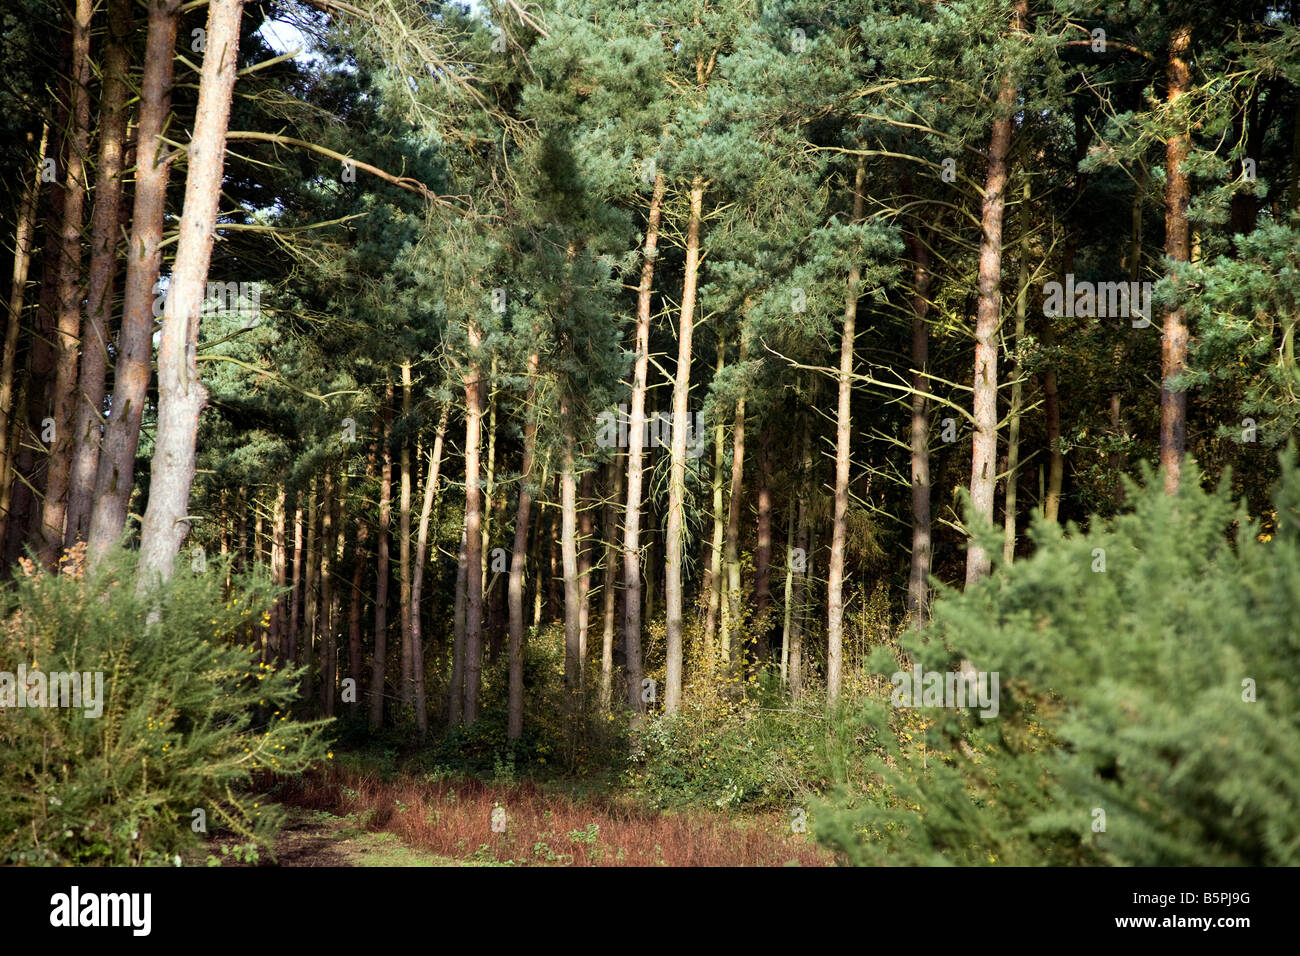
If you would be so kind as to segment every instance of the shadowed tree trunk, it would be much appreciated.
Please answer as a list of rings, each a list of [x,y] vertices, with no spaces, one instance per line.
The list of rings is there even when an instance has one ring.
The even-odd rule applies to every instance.
[[[154,290],[160,275],[167,185],[174,151],[166,148],[161,138],[168,118],[180,0],[150,0],[144,66],[139,97],[132,225],[128,249],[122,320],[115,353],[114,386],[97,470],[88,545],[91,564],[97,562],[122,537],[134,480],[134,468],[141,421],[151,372]]]
[[[540,354],[534,350],[528,357],[528,381],[526,418],[523,440],[523,457],[508,589],[509,644],[508,649],[508,718],[507,739],[516,740],[522,735],[523,719],[523,656],[526,638],[523,614],[523,595],[534,476],[537,424],[536,401],[536,379]]]
[[[411,597],[412,610],[411,625],[411,637],[413,661],[414,695],[417,729],[422,736],[427,730],[427,710],[422,629],[420,607],[423,591],[424,572],[427,553],[429,524],[438,490],[438,484],[450,407],[449,403],[443,406],[435,435],[434,445],[430,457],[419,521]]]
[[[1166,149],[1165,219],[1166,223],[1165,254],[1173,262],[1188,262],[1190,258],[1190,230],[1187,214],[1190,197],[1190,185],[1183,165],[1190,151],[1190,135],[1185,131],[1188,120],[1178,115],[1179,101],[1190,89],[1190,57],[1191,27],[1187,23],[1177,25],[1170,39],[1166,76],[1168,105],[1181,129],[1168,139]],[[1184,371],[1189,335],[1182,306],[1170,310],[1164,315],[1162,349],[1162,385],[1160,399],[1161,419],[1159,453],[1165,491],[1170,494],[1176,493],[1180,482],[1182,461],[1186,446],[1186,392],[1171,390],[1169,382]]]
[[[392,414],[393,387],[387,384],[383,403],[379,454],[380,458],[379,520],[377,531],[377,555],[374,624],[374,651],[372,661],[368,722],[372,731],[381,726],[383,722],[387,653],[389,562],[389,534],[391,511],[392,459],[390,441]]]
[[[74,417],[74,448],[69,487],[64,542],[65,548],[87,538],[99,457],[109,334],[114,306],[114,291],[118,265],[117,252],[127,127],[129,37],[131,30],[131,0],[112,0],[108,5],[108,34],[102,68],[103,81],[100,101],[98,158],[93,210],[89,286],[81,338],[82,346],[80,380]]]
[[[770,653],[769,636],[771,629],[768,620],[771,586],[770,582],[772,515],[771,468],[770,446],[771,431],[765,426],[761,432],[758,463],[757,512],[757,529],[755,553],[755,593],[756,665],[759,670],[766,665]]]
[[[929,458],[929,407],[924,393],[929,393],[928,368],[928,296],[931,279],[929,250],[920,234],[908,232],[907,240],[913,262],[912,333],[911,359],[913,368],[912,379],[910,439],[911,453],[912,540],[906,613],[913,624],[921,624],[929,614],[929,579],[931,564],[931,488]]]
[[[58,269],[58,303],[54,339],[55,366],[53,404],[54,435],[49,450],[47,473],[36,552],[39,560],[47,569],[54,569],[63,541],[69,479],[74,448],[74,415],[77,405],[78,346],[81,322],[81,242],[87,181],[85,161],[90,142],[90,56],[92,0],[76,0],[72,20],[72,46],[69,119],[63,142],[63,202]]]
[[[12,466],[20,416],[13,413],[21,404],[14,401],[15,368],[36,217],[40,178],[48,142],[48,123],[42,129],[30,178],[26,180],[16,217],[13,267],[2,359],[0,363],[0,547],[6,539],[12,495]],[[34,138],[28,133],[29,146]]]

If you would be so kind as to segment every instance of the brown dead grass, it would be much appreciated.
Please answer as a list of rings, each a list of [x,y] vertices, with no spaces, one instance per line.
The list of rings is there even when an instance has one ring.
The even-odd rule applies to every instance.
[[[490,785],[476,780],[442,780],[428,784],[409,778],[387,779],[332,767],[290,784],[283,796],[285,804],[309,810],[321,810],[348,818],[370,830],[392,833],[408,846],[451,858],[521,865],[580,866],[834,866],[834,856],[813,841],[810,834],[789,832],[789,822],[776,816],[736,817],[705,813],[674,814],[658,813],[608,800],[578,800],[525,783],[511,786]],[[497,806],[505,810],[505,832],[493,832],[493,813]]]

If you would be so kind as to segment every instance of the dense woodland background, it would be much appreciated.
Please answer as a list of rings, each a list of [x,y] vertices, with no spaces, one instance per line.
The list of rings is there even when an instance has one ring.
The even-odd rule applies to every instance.
[[[1294,3],[802,0],[511,0],[466,6],[409,0],[5,0],[0,219],[12,259],[0,380],[0,533],[11,594],[9,635],[44,626],[52,649],[87,628],[112,643],[86,581],[165,631],[207,624],[281,683],[274,702],[302,729],[293,771],[320,761],[318,717],[349,747],[434,755],[470,773],[629,771],[650,802],[788,808],[827,798],[816,835],[856,863],[887,852],[968,862],[1295,862],[1295,786],[1294,700],[1296,567],[1277,487],[1300,410],[1295,352],[1300,186],[1300,11]],[[1004,675],[1003,723],[869,710],[889,698],[888,673],[930,654],[944,670],[964,659]],[[1167,713],[1210,683],[1230,710],[1246,679],[1278,682],[1239,729],[1277,759],[1237,796],[1161,789],[1207,785],[1207,725],[1228,733],[1223,711]],[[1074,777],[1041,764],[1060,748],[1082,775],[1075,794],[1114,786],[1112,820],[1131,814],[1133,846],[1094,827],[1095,794],[1067,813],[1058,796]],[[281,715],[255,692],[236,721],[242,734]],[[1079,742],[1056,712],[1110,714]],[[156,693],[146,710],[185,737],[173,703]],[[1163,661],[1195,653],[1208,671],[1165,673]],[[1123,726],[1150,732],[1126,754]],[[1142,716],[1173,720],[1163,742]]]

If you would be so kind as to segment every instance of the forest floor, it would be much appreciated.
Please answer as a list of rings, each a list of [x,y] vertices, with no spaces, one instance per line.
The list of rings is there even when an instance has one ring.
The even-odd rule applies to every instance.
[[[834,865],[835,859],[806,833],[791,833],[789,823],[778,815],[696,811],[684,812],[655,811],[613,798],[577,796],[528,783],[494,784],[472,779],[430,781],[407,775],[381,777],[336,770],[298,783],[279,795],[290,814],[275,844],[275,865],[290,867],[323,866],[567,866]],[[241,865],[226,856],[222,865]]]

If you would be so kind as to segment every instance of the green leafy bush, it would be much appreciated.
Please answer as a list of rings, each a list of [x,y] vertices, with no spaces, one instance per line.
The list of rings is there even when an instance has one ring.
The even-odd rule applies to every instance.
[[[211,832],[227,829],[247,843],[265,845],[281,815],[261,794],[278,774],[295,774],[327,756],[321,722],[303,723],[288,716],[301,673],[261,663],[259,647],[248,644],[249,625],[259,621],[274,595],[264,576],[235,576],[232,599],[223,601],[224,566],[215,561],[200,575],[184,570],[149,598],[136,595],[132,557],[121,554],[94,572],[80,572],[75,559],[57,576],[33,570],[29,562],[0,596],[0,671],[102,673],[102,715],[88,717],[84,708],[0,706],[0,862],[45,864],[145,864],[170,862],[200,842],[199,821]],[[147,623],[155,607],[160,613],[156,623]]]
[[[815,833],[855,863],[1210,865],[1296,865],[1300,857],[1300,472],[1284,460],[1282,481],[1274,493],[1276,534],[1232,504],[1226,490],[1205,492],[1189,468],[1178,496],[1167,496],[1148,474],[1145,488],[1129,487],[1132,510],[1085,532],[1040,521],[1031,529],[1036,552],[962,594],[950,593],[936,604],[934,625],[907,647],[926,670],[950,670],[965,657],[979,670],[1000,673],[1001,713],[984,721],[972,711],[921,709],[930,721],[924,760],[886,738],[888,752],[876,769],[893,794],[887,805],[855,805],[848,796],[816,815]]]

